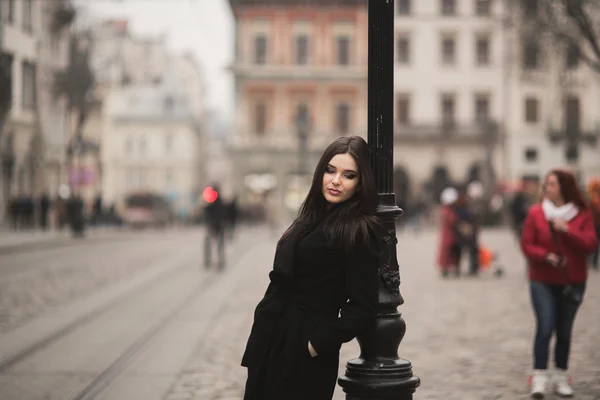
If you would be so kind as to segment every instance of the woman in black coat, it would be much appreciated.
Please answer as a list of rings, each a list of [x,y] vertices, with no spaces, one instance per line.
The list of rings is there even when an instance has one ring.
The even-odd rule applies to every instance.
[[[297,218],[279,240],[266,294],[255,310],[254,323],[241,364],[249,369],[244,400],[328,400],[332,398],[338,374],[339,352],[342,343],[348,342],[371,327],[376,318],[378,297],[378,242],[375,232],[381,228],[374,214],[377,201],[377,192],[370,164],[367,144],[361,137],[340,137],[326,149],[315,170],[311,187]]]

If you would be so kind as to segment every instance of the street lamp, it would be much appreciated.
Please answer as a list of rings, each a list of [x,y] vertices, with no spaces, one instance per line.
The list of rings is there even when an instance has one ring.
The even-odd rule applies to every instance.
[[[338,382],[346,394],[347,400],[411,400],[416,389],[420,383],[419,378],[413,375],[411,362],[398,357],[398,347],[406,331],[406,325],[397,309],[404,302],[399,289],[400,282],[399,267],[397,262],[395,220],[402,214],[402,210],[396,205],[393,189],[393,143],[394,33],[394,1],[384,0],[368,0],[368,142],[371,153],[371,164],[375,174],[379,199],[377,213],[385,229],[386,235],[383,239],[383,251],[378,264],[380,284],[378,315],[374,327],[364,335],[357,337],[362,352],[357,359],[350,360],[347,364],[345,374],[339,378]]]

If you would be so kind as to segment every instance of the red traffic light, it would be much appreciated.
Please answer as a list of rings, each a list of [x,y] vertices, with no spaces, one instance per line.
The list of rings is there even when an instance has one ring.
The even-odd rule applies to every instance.
[[[211,186],[209,186],[204,189],[203,194],[203,199],[208,203],[213,203],[218,197],[218,192],[214,190]]]

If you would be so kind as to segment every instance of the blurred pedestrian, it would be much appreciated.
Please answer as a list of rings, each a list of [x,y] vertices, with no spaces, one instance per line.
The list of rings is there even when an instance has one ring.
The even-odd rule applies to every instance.
[[[533,206],[529,211],[522,230],[521,247],[529,263],[530,294],[537,324],[534,343],[533,358],[533,372],[530,378],[531,394],[534,398],[542,398],[550,382],[555,392],[562,396],[572,396],[573,392],[567,373],[573,325],[575,317],[584,295],[587,277],[587,256],[596,248],[597,240],[592,216],[572,174],[562,170],[552,170],[544,180],[542,202]],[[554,355],[555,370],[551,379],[548,374],[549,343],[554,332],[556,336]]]
[[[592,214],[594,221],[595,228],[597,237],[600,237],[600,180],[595,179],[591,181],[588,188],[588,192],[590,199],[590,210]],[[598,271],[599,267],[598,260],[599,262],[600,243],[596,248],[591,258],[591,267]]]
[[[370,166],[367,143],[360,136],[338,138],[324,152],[315,170],[311,186],[297,217],[278,242],[268,288],[264,298],[256,308],[253,326],[241,364],[249,369],[243,400],[323,400],[332,398],[337,379],[340,346],[366,331],[374,323],[377,312],[379,278],[377,272],[379,223],[376,216],[377,194],[373,173]]]
[[[21,217],[20,216],[20,202],[18,197],[12,196],[9,201],[8,211],[11,229],[14,231],[18,231]]]
[[[42,230],[46,231],[48,227],[48,217],[50,206],[50,199],[47,193],[45,192],[40,196],[39,203],[39,214],[40,226]]]
[[[522,179],[522,187],[515,195],[510,205],[510,211],[514,232],[518,240],[520,240],[522,228],[530,208],[532,206],[538,201],[538,194],[539,190],[538,185],[538,181],[530,178]]]
[[[227,221],[227,208],[224,202],[220,196],[219,188],[218,185],[213,185],[212,187],[217,196],[213,202],[206,205],[204,211],[206,226],[204,257],[204,263],[206,268],[210,267],[212,263],[212,248],[214,243],[216,243],[218,256],[217,267],[222,270],[225,266],[225,245],[224,240]]]
[[[440,212],[440,223],[439,227],[440,231],[440,236],[438,251],[438,265],[441,271],[442,277],[448,277],[453,270],[458,275],[458,264],[460,257],[460,247],[457,240],[456,232],[458,224],[458,215],[454,206],[459,197],[459,192],[454,188],[450,187],[443,190],[440,198],[442,206]]]
[[[228,232],[228,236],[229,240],[233,240],[237,224],[238,218],[238,203],[237,196],[234,196],[227,206],[227,212]]]
[[[460,262],[463,251],[467,252],[469,259],[469,270],[468,274],[471,276],[477,276],[479,272],[479,251],[480,213],[478,213],[473,201],[469,198],[465,192],[459,192],[459,197],[455,204],[455,208],[458,216],[457,227],[455,232],[456,238],[458,256],[457,271],[457,275],[460,275]]]

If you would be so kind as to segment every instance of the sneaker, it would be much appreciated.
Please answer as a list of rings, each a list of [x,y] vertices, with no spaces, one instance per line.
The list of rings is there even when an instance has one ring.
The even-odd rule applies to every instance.
[[[558,369],[554,372],[553,381],[554,392],[558,395],[562,397],[573,397],[573,390],[571,386],[571,381],[568,375],[566,370]]]
[[[530,394],[533,399],[544,399],[544,394],[545,396],[546,389],[548,382],[548,375],[546,370],[534,370],[532,374],[529,379],[529,384],[531,388]]]

